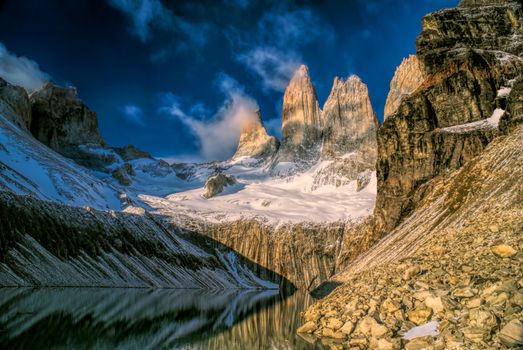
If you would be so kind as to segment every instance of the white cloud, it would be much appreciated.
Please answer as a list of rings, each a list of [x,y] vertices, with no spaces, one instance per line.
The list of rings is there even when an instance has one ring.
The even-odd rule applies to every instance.
[[[248,33],[231,30],[228,34],[228,38],[240,49],[236,57],[238,61],[242,63],[251,71],[261,78],[260,82],[265,90],[283,91],[296,68],[303,62],[301,51],[304,46],[312,42],[321,40],[321,44],[327,44],[332,43],[334,36],[334,30],[309,8],[294,8],[285,3],[273,6],[258,20],[255,31]]]
[[[141,108],[135,105],[131,104],[130,105],[126,105],[121,108],[121,110],[126,120],[130,122],[131,123],[136,124],[142,126],[144,125],[143,116],[143,112]]]
[[[201,158],[206,161],[227,159],[232,156],[237,146],[242,126],[248,121],[256,117],[256,113],[259,108],[255,100],[246,95],[242,87],[232,78],[225,74],[220,74],[218,80],[218,84],[221,90],[227,97],[215,115],[206,120],[204,115],[191,114],[202,110],[202,106],[199,104],[190,108],[190,112],[185,112],[179,98],[173,94],[164,94],[164,105],[159,112],[166,113],[176,118],[186,125],[197,138]]]
[[[123,12],[129,18],[132,23],[132,30],[140,39],[144,43],[150,41],[152,37],[151,33],[154,28],[182,35],[183,40],[177,40],[177,49],[183,49],[187,47],[187,42],[194,46],[200,47],[206,44],[209,28],[208,24],[202,23],[192,23],[176,15],[168,8],[164,6],[160,0],[107,0],[110,5]],[[166,54],[164,52],[159,54]]]
[[[293,73],[302,62],[295,52],[291,51],[282,51],[274,47],[268,47],[257,47],[249,51],[238,56],[238,60],[261,78],[262,86],[265,90],[283,91],[287,85]]]
[[[50,77],[47,73],[41,71],[37,63],[29,58],[17,55],[8,51],[4,45],[0,42],[0,76],[11,84],[21,86],[29,92],[31,92],[38,89],[48,81],[49,81]]]

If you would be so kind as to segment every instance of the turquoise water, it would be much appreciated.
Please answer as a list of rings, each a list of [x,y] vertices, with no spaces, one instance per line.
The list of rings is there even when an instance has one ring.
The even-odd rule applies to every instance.
[[[0,288],[0,348],[5,349],[210,349],[325,349],[322,345],[296,335],[295,329],[301,324],[300,312],[313,302],[310,296],[299,292],[284,297],[277,291],[231,291],[209,292],[194,290],[105,289],[99,288],[48,288],[42,289]]]

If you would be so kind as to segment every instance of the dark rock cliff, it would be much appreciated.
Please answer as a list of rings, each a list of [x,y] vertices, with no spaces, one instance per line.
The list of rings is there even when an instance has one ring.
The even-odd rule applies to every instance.
[[[423,20],[423,30],[417,41],[417,54],[426,78],[420,87],[412,94],[403,100],[394,114],[388,117],[378,132],[378,160],[377,164],[378,190],[375,214],[378,227],[378,236],[390,231],[414,208],[423,194],[419,189],[429,180],[450,170],[458,168],[482,152],[486,145],[499,134],[498,124],[509,124],[518,118],[521,106],[521,91],[517,84],[518,78],[523,72],[522,17],[521,5],[514,2],[488,2],[490,6],[480,6],[483,2],[473,2],[476,6],[469,6],[471,2],[466,1],[458,8],[439,11],[428,15]]]

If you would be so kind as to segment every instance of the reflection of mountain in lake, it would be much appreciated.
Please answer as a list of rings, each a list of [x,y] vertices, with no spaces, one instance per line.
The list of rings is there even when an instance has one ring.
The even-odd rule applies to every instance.
[[[62,347],[79,349],[88,348],[152,349],[156,348],[213,349],[318,349],[295,335],[300,311],[311,304],[310,297],[300,294],[284,297],[274,290],[260,292],[250,291],[224,291],[215,293],[198,290],[95,289],[20,289],[2,288],[0,292],[0,348],[51,348]]]

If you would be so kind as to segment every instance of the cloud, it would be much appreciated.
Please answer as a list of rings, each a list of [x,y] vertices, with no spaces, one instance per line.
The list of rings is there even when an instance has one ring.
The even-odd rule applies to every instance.
[[[283,51],[274,47],[257,47],[245,53],[239,55],[237,59],[261,78],[262,86],[265,90],[283,91],[288,83],[291,76],[301,63],[299,56],[293,51]]]
[[[179,120],[188,127],[192,134],[196,136],[200,150],[200,155],[202,159],[206,161],[227,159],[232,156],[238,144],[240,132],[244,124],[257,116],[256,112],[259,108],[255,100],[245,93],[243,87],[238,84],[234,79],[223,73],[219,75],[216,83],[225,96],[225,100],[222,105],[214,115],[208,119],[206,115],[197,115],[198,112],[206,111],[201,104],[193,105],[187,113],[183,107],[180,98],[171,93],[164,94],[163,99],[163,105],[159,112],[167,114]]]
[[[125,118],[128,122],[142,126],[144,125],[143,116],[143,112],[141,108],[135,105],[130,104],[122,107],[121,110]]]
[[[26,57],[17,55],[8,51],[4,45],[0,42],[0,76],[11,84],[21,86],[29,92],[39,89],[43,85],[50,80],[50,76],[46,73],[41,71],[37,63],[34,61]]]
[[[296,68],[304,61],[301,52],[304,46],[312,42],[321,40],[321,44],[328,44],[333,42],[334,32],[331,26],[324,22],[322,18],[309,8],[297,8],[286,2],[273,6],[259,18],[254,31],[245,33],[231,29],[228,34],[228,38],[238,49],[236,59],[260,78],[262,88],[266,90],[283,91]]]
[[[192,23],[176,15],[159,0],[107,0],[110,5],[124,13],[130,20],[132,24],[131,30],[144,43],[150,41],[153,36],[152,31],[156,29],[175,34],[181,37],[175,40],[177,50],[183,50],[190,46],[201,47],[206,44],[209,31],[209,25],[204,23]],[[155,58],[159,59],[166,54],[165,49],[161,52],[156,54]]]

